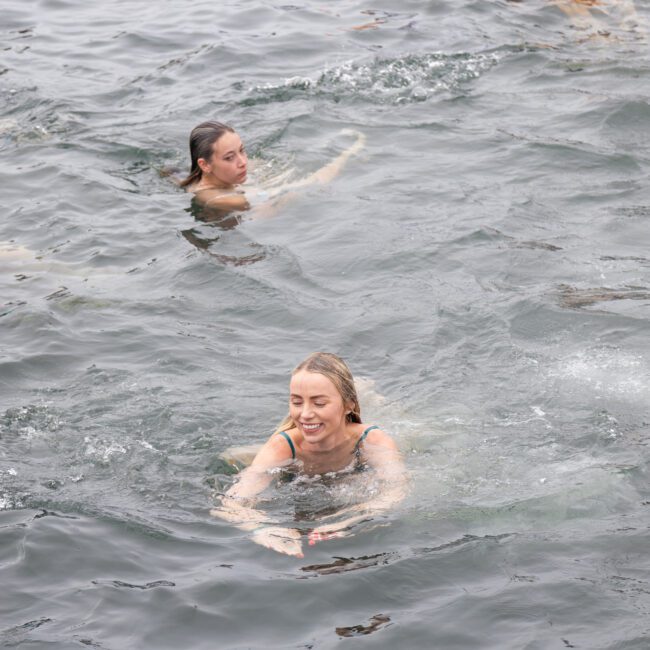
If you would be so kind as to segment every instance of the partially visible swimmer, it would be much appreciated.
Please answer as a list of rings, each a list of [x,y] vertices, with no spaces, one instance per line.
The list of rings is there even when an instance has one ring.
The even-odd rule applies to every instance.
[[[647,21],[642,18],[637,11],[633,0],[546,0],[547,4],[555,6],[570,18],[572,28],[577,29],[580,36],[578,42],[595,41],[620,40],[624,32],[630,34],[636,39],[646,40],[647,36]],[[523,0],[507,0],[513,3],[521,3]]]
[[[367,426],[362,423],[359,403],[353,378],[345,362],[333,353],[317,352],[309,356],[292,371],[289,392],[289,412],[246,469],[241,472],[239,479],[223,496],[221,506],[212,510],[212,515],[233,523],[243,530],[252,532],[252,541],[280,553],[302,557],[302,534],[299,530],[275,525],[267,514],[256,508],[256,499],[271,483],[280,468],[311,477],[341,477],[352,472],[370,471],[377,484],[377,490],[371,500],[345,508],[346,519],[330,524],[324,524],[311,529],[307,535],[310,546],[321,540],[347,536],[354,524],[390,510],[404,498],[407,486],[406,471],[396,444],[389,435],[377,426]]]
[[[292,190],[298,189],[312,184],[326,184],[338,175],[350,157],[362,149],[365,142],[365,135],[356,131],[344,130],[344,132],[356,135],[356,141],[328,164],[305,178],[265,189],[244,187],[248,177],[249,161],[244,145],[238,133],[230,126],[214,121],[207,121],[196,126],[191,132],[189,141],[191,160],[190,174],[180,182],[180,186],[193,193],[198,203],[206,207],[213,208],[223,213],[248,210],[266,202],[272,201]]]

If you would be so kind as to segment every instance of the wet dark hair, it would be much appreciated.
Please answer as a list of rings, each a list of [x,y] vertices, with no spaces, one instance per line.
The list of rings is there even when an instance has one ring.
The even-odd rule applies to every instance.
[[[200,180],[202,172],[197,162],[201,158],[209,160],[213,152],[213,146],[225,133],[229,132],[234,133],[234,129],[228,125],[214,121],[208,121],[200,124],[193,128],[190,134],[189,143],[191,159],[191,166],[190,173],[184,180],[180,182],[180,187],[186,187]]]

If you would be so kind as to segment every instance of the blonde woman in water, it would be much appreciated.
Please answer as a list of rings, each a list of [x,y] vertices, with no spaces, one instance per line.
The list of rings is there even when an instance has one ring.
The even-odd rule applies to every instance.
[[[233,523],[243,530],[252,531],[252,541],[281,553],[302,557],[302,535],[299,530],[275,525],[265,513],[255,508],[255,498],[269,486],[277,468],[287,468],[308,476],[333,475],[366,470],[374,472],[379,488],[376,496],[370,501],[352,506],[347,511],[345,520],[313,528],[308,534],[309,544],[328,538],[345,536],[353,524],[391,509],[406,495],[406,476],[400,454],[392,438],[377,426],[368,426],[362,422],[359,403],[352,375],[343,360],[331,353],[317,352],[308,357],[293,370],[289,388],[289,412],[277,429],[260,449],[250,466],[243,470],[238,481],[222,496],[222,506],[211,511],[213,515]]]
[[[214,121],[207,121],[197,126],[192,130],[189,141],[191,160],[190,174],[180,182],[180,186],[193,193],[200,204],[223,212],[247,210],[263,202],[272,200],[288,191],[297,189],[313,184],[324,184],[330,181],[339,173],[350,157],[363,148],[365,141],[365,135],[354,131],[344,131],[356,135],[356,141],[328,164],[305,178],[263,190],[244,187],[249,171],[249,162],[245,148],[239,135],[231,126]]]

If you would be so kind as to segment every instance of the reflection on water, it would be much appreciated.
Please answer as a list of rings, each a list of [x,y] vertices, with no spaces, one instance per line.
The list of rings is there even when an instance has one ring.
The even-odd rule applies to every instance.
[[[251,241],[239,232],[234,232],[240,224],[244,214],[216,208],[202,204],[193,198],[189,211],[196,220],[205,224],[202,228],[195,228],[185,229],[181,231],[182,236],[191,244],[199,250],[207,253],[222,264],[236,266],[243,266],[263,260],[266,256],[266,251],[262,245]],[[243,249],[254,249],[254,252],[233,254],[233,249],[239,250]],[[228,238],[223,233],[229,233]]]

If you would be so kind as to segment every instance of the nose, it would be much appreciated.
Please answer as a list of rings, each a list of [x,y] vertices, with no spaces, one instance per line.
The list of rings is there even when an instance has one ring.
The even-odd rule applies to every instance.
[[[311,406],[307,404],[306,404],[302,407],[301,412],[301,418],[303,421],[307,421],[313,418],[313,410]]]
[[[238,156],[238,166],[241,167],[246,167],[247,163],[247,156],[244,152]]]

